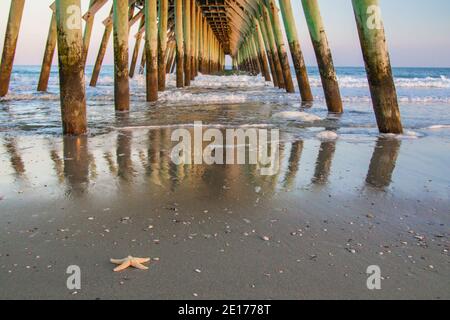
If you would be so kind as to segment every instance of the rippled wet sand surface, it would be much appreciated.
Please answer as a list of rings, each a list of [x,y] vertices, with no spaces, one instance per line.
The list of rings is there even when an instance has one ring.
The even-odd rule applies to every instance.
[[[261,176],[257,166],[225,165],[173,165],[169,156],[173,144],[169,139],[174,128],[128,129],[91,137],[2,136],[0,150],[1,175],[0,184],[0,266],[1,298],[139,298],[226,299],[249,298],[273,299],[280,298],[449,298],[450,265],[449,254],[449,181],[448,174],[450,141],[440,138],[401,139],[381,137],[362,141],[299,139],[287,132],[281,135],[281,169],[275,176]],[[148,272],[130,270],[113,274],[109,258],[120,258],[130,255],[152,257]],[[367,291],[365,271],[369,265],[380,265],[384,279],[380,291]],[[82,271],[82,290],[67,291],[65,270],[70,265],[79,265]]]

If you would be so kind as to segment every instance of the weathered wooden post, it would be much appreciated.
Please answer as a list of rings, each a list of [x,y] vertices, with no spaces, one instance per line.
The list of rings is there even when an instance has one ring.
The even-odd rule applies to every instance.
[[[265,29],[271,50],[278,82],[278,87],[284,89],[286,88],[285,81],[283,74],[282,66],[280,60],[278,50],[276,43],[272,24],[269,12],[266,6],[262,3],[261,8],[264,21]]]
[[[169,5],[168,0],[160,0],[159,2],[158,17],[159,15],[158,34],[158,91],[165,91],[166,85],[166,60],[167,38],[168,21]]]
[[[207,42],[206,46],[207,52],[207,74],[211,74],[212,69],[211,66],[211,46],[212,32],[211,28],[208,23],[207,32]]]
[[[146,61],[146,54],[145,43],[144,45],[144,49],[142,53],[140,65],[139,72],[140,75],[143,75],[145,73]]]
[[[84,30],[83,43],[83,62],[86,66],[86,62],[90,45],[90,39],[91,39],[94,20],[95,15],[94,14],[90,14],[88,13],[87,15],[83,16],[84,20],[86,21]],[[97,0],[90,0],[89,6],[89,10],[90,9]]]
[[[278,80],[275,66],[268,38],[267,33],[265,29],[265,24],[263,20],[263,17],[261,15],[260,19],[257,19],[258,24],[260,28],[260,32],[262,36],[266,50],[266,52],[272,76],[272,81],[274,85],[274,87],[278,87]]]
[[[97,57],[94,67],[90,82],[90,86],[93,87],[97,86],[98,79],[106,52],[107,47],[111,36],[113,26],[111,21],[110,21],[105,24],[105,28],[101,43]],[[109,14],[113,14],[113,7],[111,9],[111,13]]]
[[[202,44],[203,49],[202,56],[203,54],[202,61],[202,73],[206,74],[207,73],[208,57],[208,45],[207,47],[208,41],[208,25],[207,20],[204,16],[203,31],[202,33],[203,37],[203,46]]]
[[[52,11],[51,21],[48,34],[46,46],[43,59],[37,90],[43,92],[47,91],[49,78],[50,78],[51,68],[53,60],[54,53],[56,48],[57,35],[56,18],[56,6],[54,2],[50,7]]]
[[[294,93],[295,91],[291,74],[289,61],[286,50],[283,36],[282,29],[279,17],[279,11],[274,1],[275,0],[266,0],[266,4],[267,3],[270,10],[271,21],[272,21],[275,39],[276,44],[278,47],[278,52],[280,57],[280,61],[285,82],[286,91],[289,93]]]
[[[89,50],[92,33],[94,22],[95,15],[107,2],[107,0],[90,0],[88,12],[82,18],[86,21],[83,39],[83,44],[84,48],[83,55],[83,61],[85,65],[87,63],[86,62]]]
[[[199,66],[199,62],[200,56],[199,52],[200,48],[200,42],[202,29],[201,26],[201,11],[200,7],[197,6],[196,15],[196,30],[197,30],[195,39],[196,43],[195,60],[195,75],[193,76],[197,77],[198,76]]]
[[[251,62],[248,51],[247,45],[244,40],[244,42],[242,48],[243,55],[243,59],[245,63],[245,71],[247,71],[251,73],[253,72],[253,68],[251,64]]]
[[[199,8],[199,31],[198,58],[198,72],[204,73],[203,72],[203,52],[204,48],[203,47],[204,28],[203,21],[202,10],[203,9]]]
[[[252,55],[255,67],[256,67],[256,74],[263,73],[263,69],[262,69],[255,42],[252,34],[250,34],[248,39],[249,43],[249,45]]]
[[[146,81],[147,97],[147,101],[153,102],[158,100],[158,41],[157,8],[157,0],[146,0],[145,3],[146,32],[145,31],[146,47]]]
[[[290,0],[279,0],[280,7],[282,14],[286,32],[287,37],[294,66],[299,89],[301,95],[302,101],[312,101],[313,97],[308,77],[308,73],[306,67],[296,27],[295,20]]]
[[[184,48],[184,72],[185,80],[184,82],[185,86],[190,86],[191,76],[191,20],[190,16],[191,8],[191,0],[183,0],[183,16]]]
[[[63,134],[76,135],[86,134],[87,129],[86,104],[84,70],[84,64],[82,58],[83,47],[82,40],[82,24],[80,0],[56,0],[56,10],[58,45],[60,89],[61,110],[63,130]]]
[[[196,33],[195,14],[196,10],[195,1],[191,1],[190,22],[191,27],[190,38],[191,48],[190,53],[191,61],[190,66],[191,64],[191,81],[195,79],[195,41]]]
[[[176,48],[175,49],[175,44],[172,40],[169,45],[169,52],[166,67],[166,74],[167,74],[171,73],[172,67],[174,63],[174,59],[175,53],[174,55]]]
[[[260,26],[258,21],[255,17],[253,20],[255,27],[255,40],[258,46],[262,62],[264,71],[265,80],[267,81],[271,81],[271,78],[269,68],[268,58],[266,53],[266,49],[264,43],[263,37],[260,28]]]
[[[343,107],[338,83],[332,57],[319,8],[317,0],[302,0],[303,7],[307,22],[318,65],[322,83],[324,89],[324,93],[328,109],[330,112],[339,113],[343,113]]]
[[[176,79],[177,87],[180,88],[184,87],[184,73],[183,75],[184,67],[184,45],[183,22],[183,0],[175,0],[175,24],[176,46]]]
[[[0,68],[0,97],[4,96],[8,93],[10,81],[13,65],[16,49],[19,32],[24,8],[25,0],[12,0],[9,15],[5,37],[3,50],[1,63]]]
[[[137,33],[135,37],[136,38],[135,43],[134,49],[133,51],[132,58],[129,71],[129,77],[133,79],[135,72],[138,58],[140,49],[140,45],[142,40],[143,34],[142,28],[145,28],[145,16],[143,16],[140,23],[139,27],[139,31]]]
[[[381,14],[378,0],[352,0],[355,15],[363,54],[369,82],[373,105],[378,125],[380,132],[385,133],[401,134],[403,131],[396,90],[392,74],[392,71]]]
[[[128,0],[114,0],[113,21],[114,55],[114,82],[115,86],[114,90],[115,100],[115,109],[118,111],[128,111],[130,106],[129,99],[130,94],[129,85],[128,60],[128,47],[129,25],[129,4]]]

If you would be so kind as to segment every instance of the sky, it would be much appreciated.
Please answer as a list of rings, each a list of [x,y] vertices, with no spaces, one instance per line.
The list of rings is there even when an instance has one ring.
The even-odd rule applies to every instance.
[[[450,67],[450,0],[379,0],[382,12],[393,67]],[[321,10],[334,59],[337,66],[364,66],[352,8],[351,0],[318,0]],[[37,65],[41,64],[51,16],[49,5],[55,0],[26,0],[25,9],[18,44],[15,63],[19,65]],[[315,59],[300,0],[291,0],[296,20],[298,30],[307,65],[312,66],[316,65]],[[94,64],[104,27],[101,22],[107,17],[110,9],[109,3],[96,16],[94,31],[87,64]],[[4,36],[11,0],[0,0],[0,48],[3,48]],[[113,64],[112,41],[105,59],[105,64]],[[81,0],[84,12],[89,4],[89,0]],[[130,47],[134,46],[134,37],[130,36]],[[130,31],[135,34],[137,25]]]

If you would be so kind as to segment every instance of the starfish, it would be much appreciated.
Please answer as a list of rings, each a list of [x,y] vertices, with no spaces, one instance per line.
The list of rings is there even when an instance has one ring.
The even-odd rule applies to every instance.
[[[119,266],[112,271],[117,272],[122,271],[126,269],[131,266],[138,269],[142,270],[146,270],[149,268],[145,266],[144,267],[143,263],[149,262],[151,258],[140,258],[129,256],[123,259],[110,259],[111,263],[118,264]]]

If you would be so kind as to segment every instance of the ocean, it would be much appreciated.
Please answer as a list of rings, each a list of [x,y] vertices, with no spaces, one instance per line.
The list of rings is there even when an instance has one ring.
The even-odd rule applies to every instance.
[[[126,123],[118,123],[114,110],[113,77],[113,66],[105,66],[102,71],[96,88],[87,87],[88,118],[90,133],[94,135],[111,131],[120,126],[178,126],[191,124],[195,121],[202,121],[208,125],[238,126],[247,125],[274,125],[290,131],[301,137],[315,136],[315,131],[322,127],[333,128],[341,136],[356,137],[378,136],[365,70],[359,67],[339,67],[337,70],[345,112],[342,116],[328,115],[323,95],[318,69],[313,67],[309,68],[310,81],[316,101],[312,106],[302,106],[299,94],[287,94],[282,90],[273,87],[272,83],[265,83],[261,77],[241,76],[218,77],[214,76],[200,75],[190,88],[176,89],[174,75],[168,75],[168,90],[160,94],[160,101],[155,104],[145,103],[145,79],[143,75],[137,75],[131,81],[131,110]],[[436,134],[450,137],[450,68],[393,68],[401,110],[403,124],[410,136]],[[59,106],[59,83],[57,67],[53,67],[47,93],[36,92],[40,66],[16,66],[13,71],[10,92],[6,97],[0,99],[0,133],[10,135],[22,134],[53,135],[61,135],[61,126]],[[301,110],[318,117],[323,120],[313,122],[303,119],[284,119],[274,116],[278,113]],[[86,74],[87,85],[93,68],[88,66]]]

